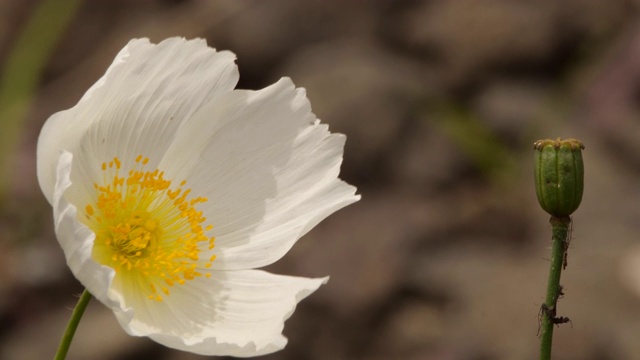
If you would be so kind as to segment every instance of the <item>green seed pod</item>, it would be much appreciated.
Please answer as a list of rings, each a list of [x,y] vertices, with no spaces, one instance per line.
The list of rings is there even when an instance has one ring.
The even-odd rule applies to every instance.
[[[579,140],[558,138],[557,140],[539,140],[534,143],[535,159],[535,168],[534,173],[537,198],[542,208],[551,215],[557,217],[568,217],[578,208],[582,200],[584,181],[584,168],[582,156],[583,145]]]

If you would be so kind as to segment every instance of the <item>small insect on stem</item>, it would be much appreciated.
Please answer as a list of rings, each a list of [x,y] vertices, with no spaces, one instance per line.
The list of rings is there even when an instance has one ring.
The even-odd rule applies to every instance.
[[[570,325],[573,329],[572,321],[567,317],[555,317],[552,319],[552,323],[559,327],[559,324],[570,323]]]
[[[573,328],[572,322],[570,318],[561,316],[560,317],[556,316],[556,311],[555,306],[550,308],[546,304],[542,304],[539,311],[538,316],[538,327],[537,336],[540,336],[540,332],[542,319],[543,316],[547,316],[551,323],[559,327],[560,324],[569,323]],[[563,292],[560,290],[560,295]]]
[[[545,313],[548,309],[549,308],[545,305],[547,304],[542,304],[539,310],[538,315],[538,327],[536,335],[538,337],[540,337],[541,333],[540,332],[541,328],[542,318]]]
[[[565,294],[564,294],[563,290],[563,286],[561,285],[560,284],[557,292],[556,301],[557,303],[557,300],[563,298]]]
[[[564,247],[563,266],[563,270],[565,270],[568,264],[568,251],[572,237],[573,225],[572,221],[570,221],[569,224],[567,236],[564,240]]]

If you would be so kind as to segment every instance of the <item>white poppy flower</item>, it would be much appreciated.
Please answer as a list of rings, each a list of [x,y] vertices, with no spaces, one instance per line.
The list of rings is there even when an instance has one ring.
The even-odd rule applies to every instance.
[[[358,200],[354,187],[338,179],[345,137],[328,131],[314,116],[303,89],[297,89],[287,77],[259,91],[234,90],[239,76],[233,53],[209,48],[204,41],[172,38],[155,45],[144,39],[133,40],[122,49],[103,77],[89,89],[76,106],[49,117],[38,140],[38,179],[44,194],[53,207],[55,230],[71,271],[94,297],[113,310],[123,329],[133,336],[146,336],[169,347],[206,355],[256,356],[283,349],[287,340],[282,334],[284,323],[299,302],[328,280],[275,275],[255,269],[275,262],[285,254],[298,239],[331,213]]]

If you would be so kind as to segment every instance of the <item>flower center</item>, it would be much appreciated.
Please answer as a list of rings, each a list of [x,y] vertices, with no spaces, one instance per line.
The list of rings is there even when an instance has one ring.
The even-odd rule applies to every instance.
[[[144,168],[149,159],[140,155],[136,159],[135,168],[128,171],[127,177],[120,177],[121,161],[116,157],[108,163],[102,163],[103,184],[94,184],[98,199],[85,207],[85,222],[96,234],[92,255],[94,260],[115,270],[117,279],[137,287],[147,293],[148,298],[163,301],[162,293],[169,296],[171,287],[203,275],[197,269],[210,267],[215,259],[215,255],[203,260],[200,253],[203,246],[210,251],[214,246],[214,238],[206,236],[205,232],[212,229],[212,225],[202,226],[206,219],[196,206],[209,200],[202,197],[190,198],[191,189],[183,189],[187,182],[183,180],[177,188],[172,189],[170,180],[164,179],[164,173],[157,169],[145,172]]]
[[[112,231],[112,237],[106,239],[108,245],[118,252],[123,253],[130,257],[134,257],[141,256],[143,251],[152,243],[156,244],[156,237],[157,221],[151,219],[149,213],[136,213],[132,214],[128,221],[123,224],[117,224]]]

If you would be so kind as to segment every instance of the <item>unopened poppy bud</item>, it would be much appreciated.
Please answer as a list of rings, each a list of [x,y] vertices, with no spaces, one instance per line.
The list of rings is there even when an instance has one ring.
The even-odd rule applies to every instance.
[[[571,215],[580,205],[583,193],[584,175],[584,168],[582,156],[583,145],[579,140],[573,139],[558,140],[539,140],[534,143],[535,159],[535,168],[534,173],[537,198],[542,208],[551,215],[557,217],[566,217]]]

